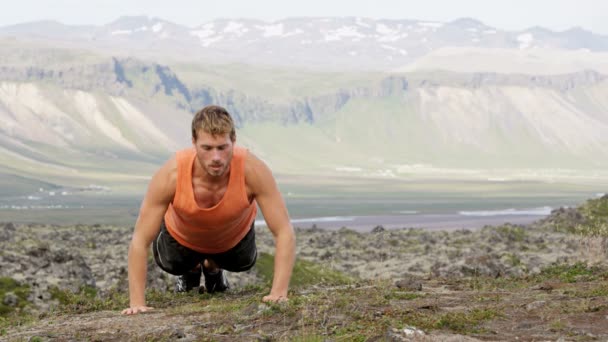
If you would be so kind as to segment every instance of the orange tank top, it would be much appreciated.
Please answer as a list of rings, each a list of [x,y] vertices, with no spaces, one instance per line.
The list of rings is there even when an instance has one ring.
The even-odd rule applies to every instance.
[[[247,197],[245,182],[245,158],[248,152],[245,148],[235,146],[230,167],[229,180],[226,191],[219,203],[209,208],[200,208],[195,201],[192,180],[193,163],[196,159],[196,153],[194,147],[176,152],[177,170],[176,190],[173,200],[164,216],[167,229],[171,236],[182,245],[198,252],[212,254],[224,252],[232,248],[248,233],[249,229],[257,214],[257,206],[255,200],[250,203]]]

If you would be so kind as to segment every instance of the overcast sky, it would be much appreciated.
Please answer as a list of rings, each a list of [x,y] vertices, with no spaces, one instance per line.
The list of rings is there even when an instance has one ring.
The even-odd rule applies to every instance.
[[[296,16],[356,16],[376,18],[429,20],[436,21],[449,21],[462,17],[471,17],[500,29],[518,30],[534,26],[541,26],[554,30],[564,30],[574,26],[579,26],[598,33],[608,34],[608,0],[370,0],[366,1],[340,0],[314,0],[300,1],[278,0],[127,0],[16,0],[4,5],[0,15],[0,26],[45,19],[56,20],[66,24],[106,24],[124,15],[145,15],[164,19],[187,26],[196,26],[217,18],[255,18],[270,21]]]

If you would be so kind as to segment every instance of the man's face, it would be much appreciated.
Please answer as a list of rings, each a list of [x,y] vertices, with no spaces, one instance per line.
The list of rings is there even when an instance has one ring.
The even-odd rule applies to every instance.
[[[215,135],[199,130],[197,133],[197,139],[193,139],[193,145],[195,146],[197,158],[204,171],[211,177],[221,177],[227,172],[232,159],[234,143],[231,141],[229,133],[219,135]]]

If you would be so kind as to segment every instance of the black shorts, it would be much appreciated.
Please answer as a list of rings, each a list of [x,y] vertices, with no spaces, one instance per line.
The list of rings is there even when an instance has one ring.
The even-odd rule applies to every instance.
[[[163,220],[161,224],[160,231],[152,245],[154,258],[159,267],[170,274],[177,275],[182,275],[191,270],[206,259],[211,259],[222,269],[232,272],[242,272],[251,269],[255,264],[257,257],[257,248],[255,242],[255,235],[254,224],[252,223],[250,230],[238,244],[228,251],[216,254],[206,254],[197,252],[178,243],[169,233]]]

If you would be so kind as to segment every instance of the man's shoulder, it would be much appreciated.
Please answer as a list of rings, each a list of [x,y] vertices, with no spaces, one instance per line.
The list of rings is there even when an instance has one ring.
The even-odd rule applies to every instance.
[[[256,155],[246,148],[242,147],[234,147],[239,149],[238,153],[244,160],[245,173],[247,174],[249,172],[254,171],[261,166],[259,165],[264,163],[263,162],[263,161],[259,159]],[[235,153],[237,153],[236,150]]]
[[[253,188],[254,190],[260,187],[264,187],[270,180],[274,178],[270,169],[264,161],[256,156],[254,153],[248,152],[245,157],[245,161],[244,170],[245,178],[247,185]]]

